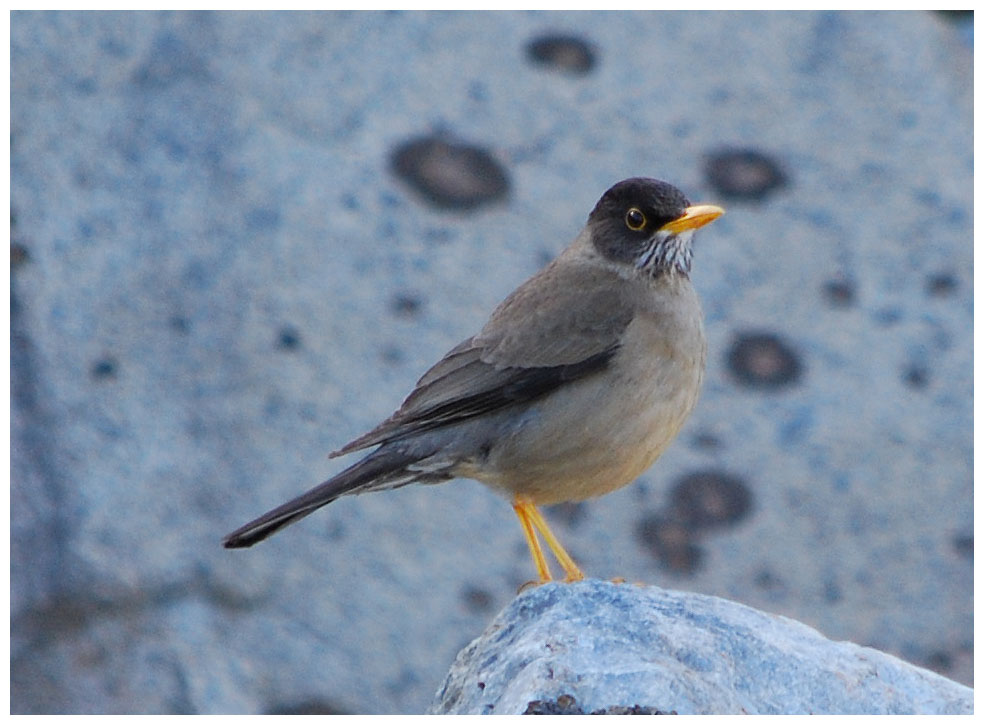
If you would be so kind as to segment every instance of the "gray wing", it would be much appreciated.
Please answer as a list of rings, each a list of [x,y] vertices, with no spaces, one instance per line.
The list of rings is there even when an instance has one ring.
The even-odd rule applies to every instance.
[[[496,309],[481,333],[460,343],[422,376],[399,410],[373,430],[346,445],[333,456],[400,439],[544,396],[563,384],[605,370],[617,350],[621,336],[633,316],[634,309],[627,297],[625,281],[608,269],[567,261],[555,262],[518,288]]]

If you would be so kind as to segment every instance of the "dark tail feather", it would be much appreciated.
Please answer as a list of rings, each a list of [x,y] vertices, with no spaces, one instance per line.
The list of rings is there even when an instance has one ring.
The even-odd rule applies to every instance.
[[[377,451],[330,479],[299,496],[275,508],[226,536],[223,542],[224,548],[242,548],[251,546],[265,539],[281,529],[299,520],[343,495],[352,493],[381,478],[403,471],[406,465],[413,462],[414,458],[388,451]]]

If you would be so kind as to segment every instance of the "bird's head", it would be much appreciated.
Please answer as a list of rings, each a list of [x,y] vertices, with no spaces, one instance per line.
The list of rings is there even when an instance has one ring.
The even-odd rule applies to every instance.
[[[602,196],[589,216],[588,227],[594,247],[605,258],[616,263],[628,265],[656,276],[666,273],[689,274],[692,255],[692,241],[695,230],[713,221],[725,212],[722,208],[712,205],[691,205],[681,191],[666,182],[648,178],[630,178],[615,184]]]

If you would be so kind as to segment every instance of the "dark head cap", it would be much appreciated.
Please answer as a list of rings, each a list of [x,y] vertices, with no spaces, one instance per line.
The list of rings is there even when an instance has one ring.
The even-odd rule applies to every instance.
[[[635,207],[647,214],[653,230],[682,215],[690,203],[680,190],[666,182],[651,178],[633,177],[619,182],[606,191],[589,216],[589,223],[602,217],[618,218],[620,222],[630,208]]]
[[[624,180],[614,185],[602,196],[589,216],[588,225],[595,248],[608,259],[657,272],[676,268],[684,273],[689,272],[691,231],[719,216],[723,211],[716,207],[693,207],[679,189],[665,182],[655,179],[638,177]]]

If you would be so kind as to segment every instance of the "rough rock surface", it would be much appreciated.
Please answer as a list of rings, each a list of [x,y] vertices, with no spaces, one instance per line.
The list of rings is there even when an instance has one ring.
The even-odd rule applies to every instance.
[[[637,709],[648,712],[691,714],[962,714],[973,713],[973,690],[882,652],[847,642],[833,642],[801,623],[716,597],[587,579],[574,585],[552,584],[525,591],[495,619],[486,631],[459,654],[430,712],[445,714],[557,714]]]

